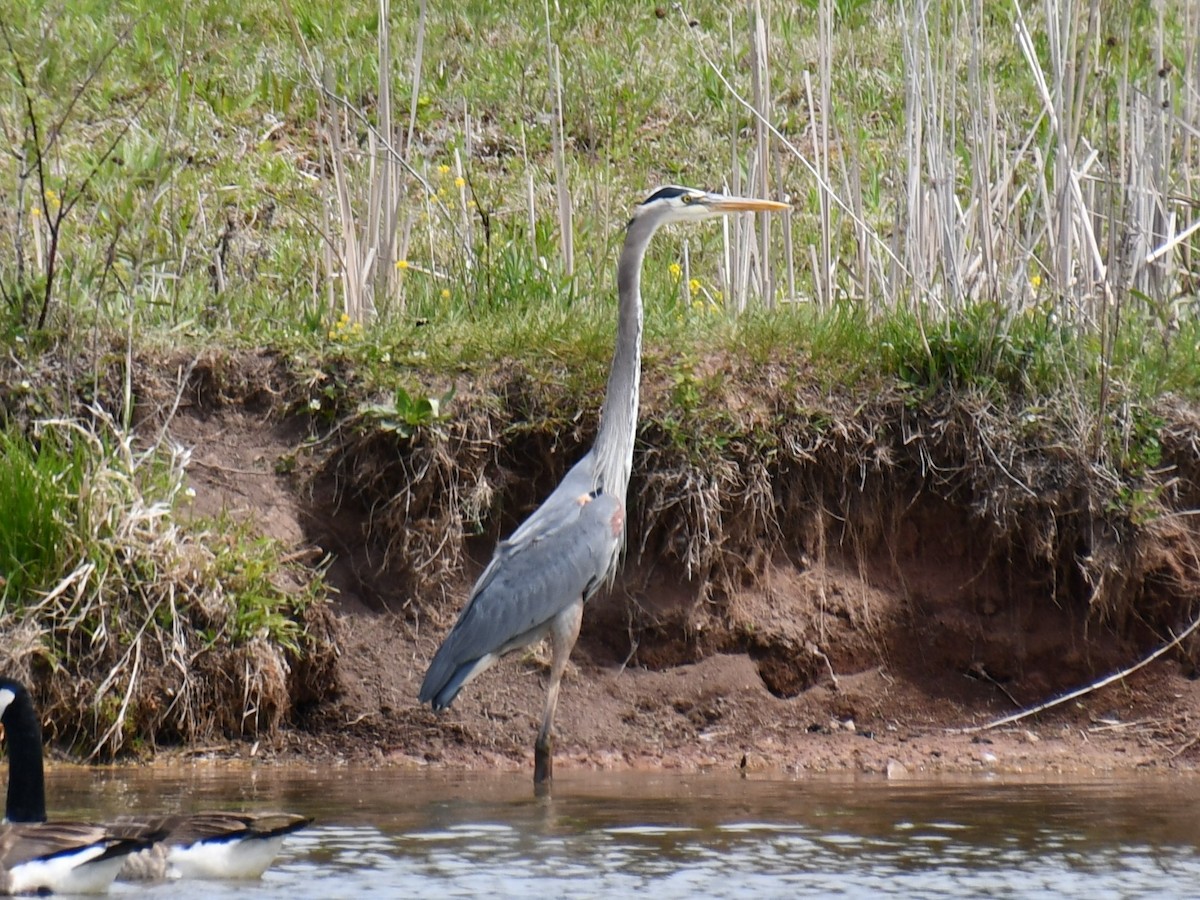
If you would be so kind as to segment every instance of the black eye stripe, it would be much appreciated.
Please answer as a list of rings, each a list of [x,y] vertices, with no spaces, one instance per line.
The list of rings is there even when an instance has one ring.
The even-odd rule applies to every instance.
[[[642,206],[658,200],[690,196],[692,192],[688,189],[676,186],[667,186],[659,189],[652,194],[643,201]]]

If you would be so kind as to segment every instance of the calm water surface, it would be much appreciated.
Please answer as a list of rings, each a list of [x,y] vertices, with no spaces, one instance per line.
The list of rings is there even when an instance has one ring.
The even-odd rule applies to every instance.
[[[50,770],[48,786],[57,815],[99,817],[138,809],[279,808],[316,815],[317,825],[288,839],[281,858],[259,883],[172,883],[149,888],[118,886],[116,896],[188,898],[483,897],[742,897],[1053,897],[1108,898],[1200,896],[1200,780],[1187,778],[1055,783],[993,780],[888,783],[881,780],[790,780],[764,777],[562,774],[550,799],[535,799],[526,775],[467,776],[331,767],[252,768],[200,765],[157,770]]]

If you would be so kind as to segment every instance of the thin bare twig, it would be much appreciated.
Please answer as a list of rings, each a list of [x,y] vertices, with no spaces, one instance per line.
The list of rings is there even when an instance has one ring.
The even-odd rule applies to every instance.
[[[1115,682],[1122,680],[1144,667],[1177,646],[1200,627],[1200,617],[1198,617],[1181,633],[1132,666],[1114,673],[1102,679],[1026,710],[992,721],[983,725],[954,730],[955,732],[968,734],[992,729],[1018,721],[1086,695]]]

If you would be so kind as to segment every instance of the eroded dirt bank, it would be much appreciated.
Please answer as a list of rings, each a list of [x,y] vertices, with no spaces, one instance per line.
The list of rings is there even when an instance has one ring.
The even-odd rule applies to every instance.
[[[1200,505],[1195,411],[1164,408],[1158,469],[1117,484],[1066,422],[998,408],[980,398],[932,396],[921,409],[885,392],[868,399],[826,393],[806,378],[801,362],[747,373],[733,360],[715,360],[729,440],[710,453],[683,446],[670,386],[649,381],[630,501],[630,544],[625,569],[613,592],[591,603],[559,708],[559,767],[782,767],[802,771],[859,770],[899,777],[941,771],[1095,772],[1148,766],[1193,768],[1199,759],[1200,685],[1194,678],[1195,640],[1108,687],[1006,728],[960,733],[1130,666],[1194,619],[1198,568],[1190,517],[1135,518],[1114,500],[1140,485],[1169,511]],[[439,716],[414,704],[423,669],[497,538],[528,512],[587,444],[594,420],[568,421],[518,373],[501,371],[457,397],[461,409],[488,410],[401,437],[346,415],[314,450],[299,450],[314,426],[295,414],[304,396],[278,359],[257,354],[218,366],[202,361],[170,425],[175,438],[195,448],[191,476],[199,513],[227,508],[315,559],[330,553],[339,656],[327,695],[296,708],[273,746],[277,753],[358,758],[405,765],[522,768],[528,766],[543,695],[544,661],[536,655],[509,659],[466,689],[452,710]]]

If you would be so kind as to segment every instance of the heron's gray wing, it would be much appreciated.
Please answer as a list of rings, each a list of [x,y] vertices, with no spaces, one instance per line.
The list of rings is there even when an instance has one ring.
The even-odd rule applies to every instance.
[[[538,508],[506,539],[498,545],[495,556],[499,558],[527,542],[553,531],[575,518],[578,513],[578,498],[591,492],[596,488],[594,450],[589,450],[566,474],[556,488]],[[479,582],[483,581],[486,575],[486,569]],[[478,591],[478,582],[474,591]]]
[[[507,538],[498,544],[491,559],[475,583],[468,604],[460,615],[466,615],[472,600],[486,588],[501,566],[511,557],[518,556],[531,546],[550,537],[560,529],[576,524],[580,514],[580,498],[592,494],[594,490],[594,451],[589,450],[567,473],[551,495]]]
[[[471,599],[430,664],[419,695],[420,702],[432,701],[436,709],[448,706],[479,660],[490,654],[500,655],[538,639],[552,618],[572,604],[593,593],[617,561],[623,524],[622,502],[613,495],[589,493],[577,496],[568,507],[565,503],[555,510],[555,527],[531,530],[520,543],[504,542],[472,591]]]
[[[483,596],[488,598],[483,605],[502,614],[507,628],[496,628],[496,633],[510,632],[507,639],[513,639],[546,622],[578,597],[591,593],[608,572],[615,560],[623,525],[621,501],[609,494],[584,492],[555,508],[553,519],[546,517],[518,543],[511,539],[502,543],[473,589],[471,599],[459,619],[465,619]]]

